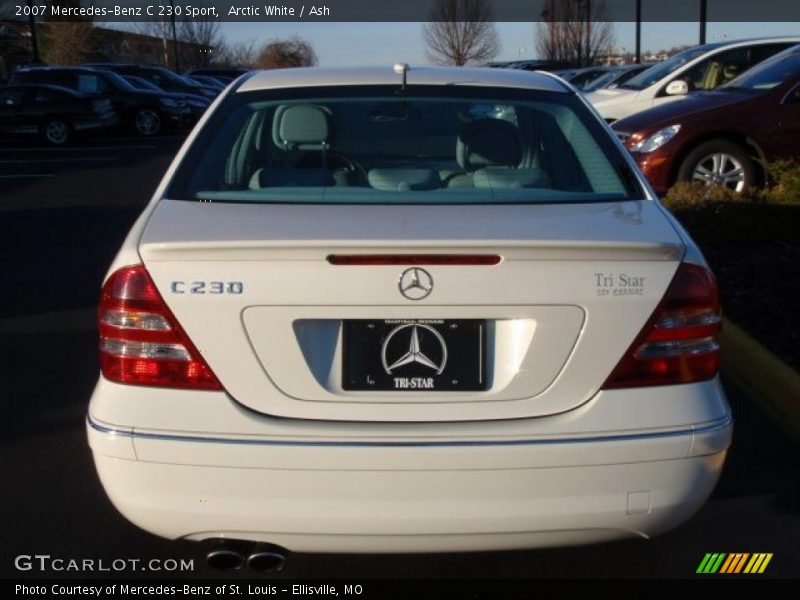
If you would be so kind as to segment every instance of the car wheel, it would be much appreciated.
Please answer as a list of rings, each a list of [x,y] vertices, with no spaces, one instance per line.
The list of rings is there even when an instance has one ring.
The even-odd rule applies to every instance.
[[[142,108],[137,110],[134,116],[134,126],[137,132],[143,136],[152,136],[157,134],[161,130],[162,122],[161,116],[157,110],[150,108]]]
[[[724,140],[713,140],[702,144],[689,153],[681,164],[678,175],[678,181],[697,181],[710,185],[724,186],[736,192],[741,192],[756,184],[756,169],[754,163],[744,148],[732,142]]]
[[[48,144],[55,146],[63,146],[69,143],[72,133],[71,125],[65,120],[58,118],[53,118],[48,120],[43,124],[41,132],[44,139]]]

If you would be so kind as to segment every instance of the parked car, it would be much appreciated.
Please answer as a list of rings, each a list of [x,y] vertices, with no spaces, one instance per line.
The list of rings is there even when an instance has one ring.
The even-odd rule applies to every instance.
[[[650,108],[671,102],[697,90],[713,89],[729,81],[765,59],[800,42],[800,36],[731,41],[702,45],[683,51],[660,63],[656,64],[614,89],[601,89],[587,95],[587,98],[607,121],[611,122]]]
[[[553,72],[569,82],[578,89],[581,90],[596,80],[608,74],[613,67],[598,66],[577,69],[557,70]]]
[[[165,92],[196,95],[205,97],[212,101],[218,94],[218,90],[192,82],[163,67],[157,67],[128,64],[106,63],[90,63],[85,66],[113,72],[121,76],[131,75],[143,78],[156,85]]]
[[[208,559],[216,565],[264,564],[256,542],[274,543],[270,551],[398,552],[480,550],[585,543],[622,538],[647,538],[679,525],[702,505],[717,481],[731,437],[731,414],[718,380],[720,310],[716,283],[695,244],[660,204],[612,132],[573,89],[551,76],[511,69],[416,68],[290,69],[251,73],[231,86],[175,160],[110,267],[98,307],[102,373],[89,406],[88,435],[100,479],[114,505],[135,524],[165,538],[220,541]]]
[[[533,71],[553,71],[566,68],[568,65],[560,62],[547,60],[521,60],[519,61],[512,61],[502,66],[505,68],[509,68]]]
[[[191,119],[190,109],[185,102],[165,93],[136,89],[115,73],[83,67],[36,67],[16,71],[11,78],[11,84],[44,84],[61,86],[86,94],[108,98],[117,112],[123,125],[144,136],[156,135],[166,126],[179,127],[187,125]]]
[[[196,84],[208,87],[220,93],[228,85],[217,78],[216,77],[200,75],[195,75],[193,76],[185,76],[184,78]]]
[[[631,65],[625,65],[609,67],[607,72],[593,81],[584,86],[581,91],[585,94],[604,88],[613,89],[617,87],[650,67],[648,64],[633,64]]]
[[[248,69],[234,68],[217,68],[211,67],[209,68],[199,68],[191,69],[185,72],[184,75],[189,76],[201,75],[227,79],[229,82],[248,72]]]
[[[161,93],[167,93],[156,85],[141,77],[133,76],[127,75],[129,76],[121,76],[122,78],[135,88],[138,89],[153,91]]]
[[[681,102],[654,108],[615,122],[613,126],[656,191],[663,196],[676,181],[700,181],[710,185],[723,185],[738,192],[764,181],[764,164],[770,160],[800,157],[800,46],[796,46],[763,62],[739,77],[713,91],[699,92]]]
[[[135,88],[145,90],[155,91],[163,94],[167,94],[179,101],[185,102],[190,109],[192,122],[196,122],[209,106],[210,102],[208,98],[191,94],[167,93],[154,84],[143,78],[135,76],[122,76],[125,80]]]
[[[117,115],[108,99],[99,99],[91,95],[79,93],[63,87],[44,85],[11,85],[0,88],[0,131],[7,133],[38,134],[46,143],[56,146],[63,146],[69,143],[77,132],[108,128],[117,124]]]

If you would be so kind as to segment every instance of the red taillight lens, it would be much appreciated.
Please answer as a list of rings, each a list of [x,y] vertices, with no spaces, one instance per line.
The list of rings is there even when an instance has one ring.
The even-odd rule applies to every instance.
[[[222,386],[183,330],[161,297],[143,265],[133,265],[119,269],[110,276],[103,288],[98,315],[99,324],[101,369],[105,378],[111,381],[127,384],[213,390],[221,390]]]
[[[721,312],[717,285],[714,277],[708,269],[696,265],[684,263],[679,268],[670,285],[664,298],[643,330],[617,366],[602,388],[606,389],[665,385],[695,382],[713,378],[718,371],[720,356],[718,337],[721,325]]]

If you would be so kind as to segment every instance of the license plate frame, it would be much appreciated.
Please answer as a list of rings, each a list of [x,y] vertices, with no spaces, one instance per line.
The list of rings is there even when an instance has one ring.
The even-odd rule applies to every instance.
[[[474,392],[487,390],[486,363],[486,319],[348,319],[342,321],[342,388],[347,391],[442,392]]]

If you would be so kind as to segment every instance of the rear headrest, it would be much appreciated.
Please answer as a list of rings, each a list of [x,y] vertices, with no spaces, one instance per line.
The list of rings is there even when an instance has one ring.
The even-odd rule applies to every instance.
[[[276,109],[273,121],[273,141],[278,147],[301,148],[321,147],[330,143],[331,131],[331,116],[329,111],[322,107],[314,105],[296,105],[292,106],[280,106]]]
[[[469,123],[464,126],[458,136],[456,152],[456,157],[461,168],[468,172],[485,167],[494,166],[517,167],[522,159],[522,150],[518,132],[516,126],[506,121],[498,119],[480,119]]]

